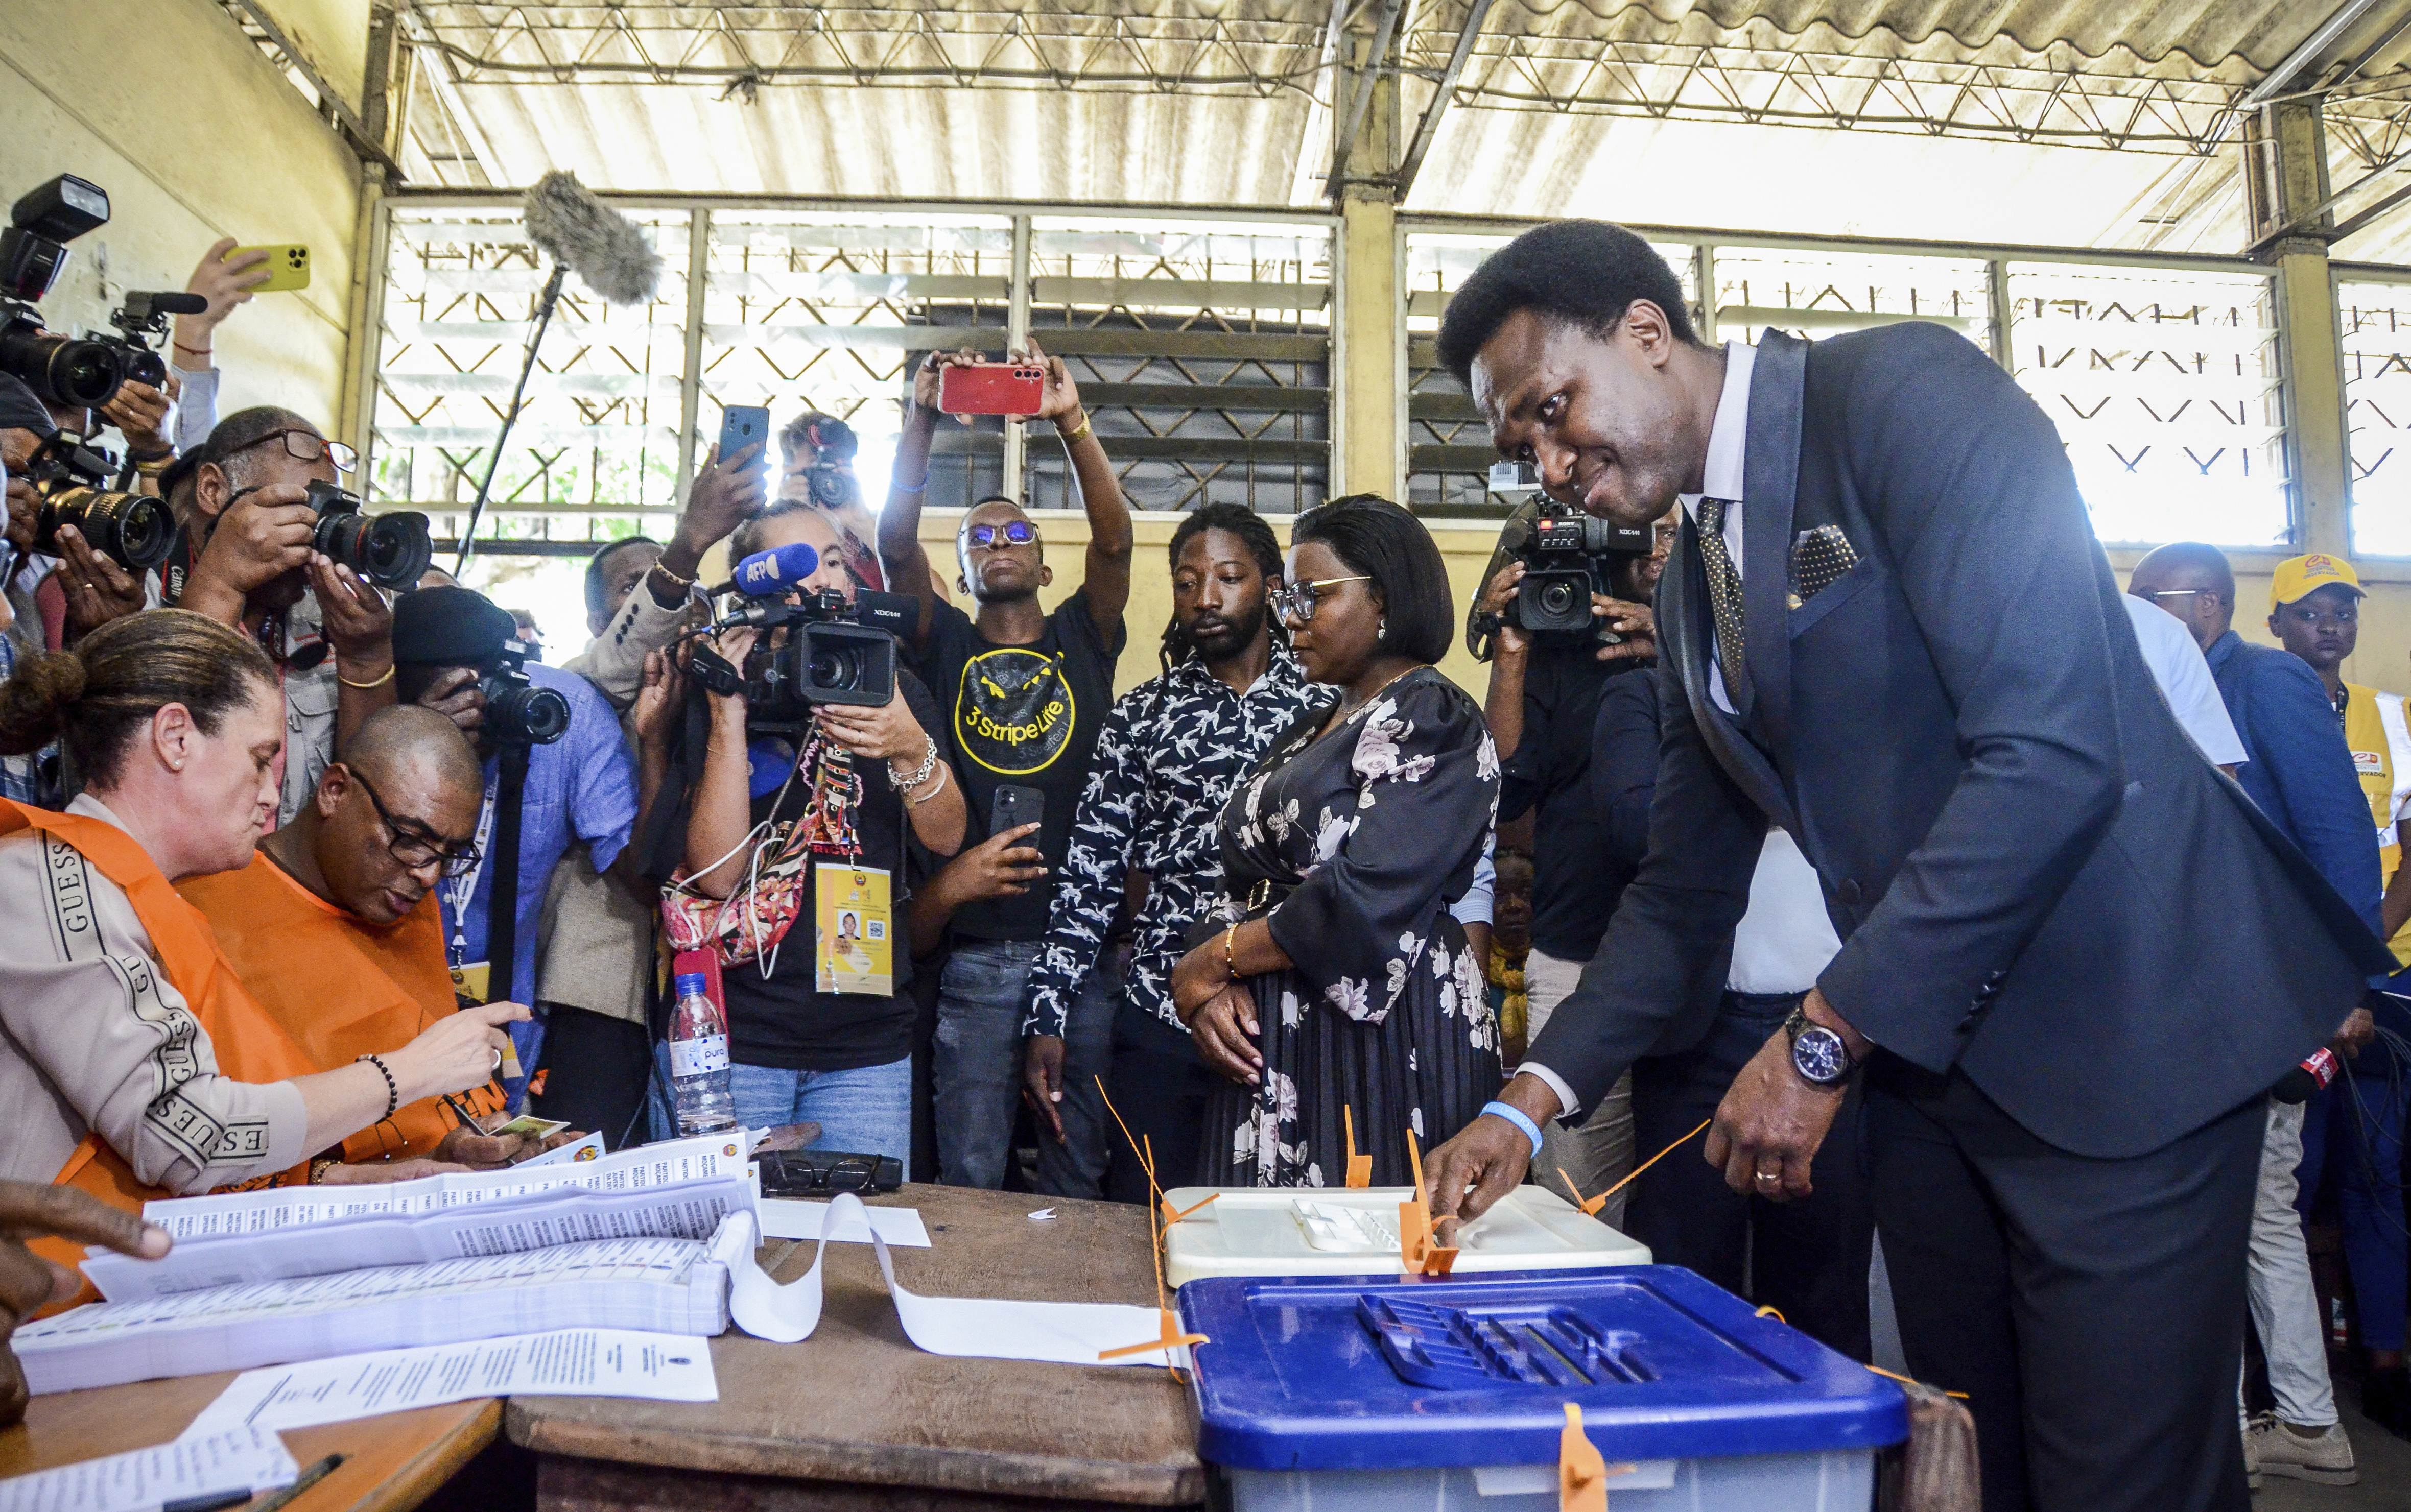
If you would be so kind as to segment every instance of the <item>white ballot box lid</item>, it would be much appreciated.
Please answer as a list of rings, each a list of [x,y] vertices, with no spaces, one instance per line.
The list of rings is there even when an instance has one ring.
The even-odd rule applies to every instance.
[[[1367,1274],[1402,1270],[1398,1207],[1415,1197],[1413,1187],[1320,1188],[1217,1188],[1191,1185],[1163,1194],[1175,1213],[1196,1209],[1165,1230],[1166,1278],[1175,1288],[1199,1277]],[[1458,1231],[1454,1273],[1642,1265],[1652,1260],[1647,1247],[1598,1221],[1540,1185],[1519,1185],[1481,1218]]]

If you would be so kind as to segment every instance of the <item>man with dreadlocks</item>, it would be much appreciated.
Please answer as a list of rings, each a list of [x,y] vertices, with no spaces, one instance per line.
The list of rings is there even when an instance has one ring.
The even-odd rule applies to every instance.
[[[1215,1079],[1193,1052],[1172,1002],[1169,979],[1192,926],[1218,894],[1222,880],[1215,821],[1231,792],[1279,735],[1304,715],[1324,715],[1336,692],[1307,681],[1267,607],[1267,592],[1280,584],[1282,551],[1270,527],[1243,504],[1221,502],[1202,505],[1184,519],[1169,543],[1175,612],[1162,636],[1163,673],[1119,698],[1104,722],[1078,806],[1043,947],[1026,986],[1024,1090],[1040,1115],[1043,1138],[1056,1141],[1082,1170],[1101,1175],[1113,1154],[1106,1196],[1146,1202],[1147,1180],[1107,1117],[1093,1078],[1105,1071],[1132,1136],[1150,1139],[1158,1170],[1184,1173],[1194,1168],[1205,1098]],[[1134,921],[1133,950],[1118,1014],[1084,992],[1134,877],[1146,880]]]

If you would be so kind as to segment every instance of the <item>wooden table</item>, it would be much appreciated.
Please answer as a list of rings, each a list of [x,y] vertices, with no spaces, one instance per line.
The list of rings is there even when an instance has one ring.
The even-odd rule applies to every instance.
[[[502,1403],[489,1398],[287,1432],[282,1437],[303,1470],[331,1453],[347,1456],[343,1463],[287,1505],[286,1512],[404,1512],[417,1507],[498,1435]],[[0,1432],[0,1478],[172,1441],[236,1376],[224,1373],[35,1397],[22,1424]]]
[[[508,1403],[504,1428],[512,1441],[539,1452],[539,1505],[548,1512],[636,1512],[636,1508],[772,1512],[883,1507],[972,1509],[1199,1504],[1205,1493],[1192,1395],[1163,1368],[1079,1366],[933,1356],[907,1341],[868,1243],[834,1243],[824,1267],[825,1308],[814,1336],[797,1345],[773,1345],[733,1331],[712,1343],[721,1399],[713,1404],[522,1396]],[[899,1282],[920,1294],[1154,1304],[1148,1214],[1137,1207],[933,1185],[908,1185],[874,1203],[918,1208],[933,1247],[892,1249]],[[760,1255],[776,1280],[794,1280],[810,1268],[814,1243],[772,1241]],[[1052,1205],[1058,1217],[1032,1224],[1029,1213]]]

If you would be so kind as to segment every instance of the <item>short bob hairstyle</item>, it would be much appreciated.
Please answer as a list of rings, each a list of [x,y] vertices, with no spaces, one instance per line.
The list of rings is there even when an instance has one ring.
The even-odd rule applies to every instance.
[[[1378,645],[1382,651],[1429,664],[1442,660],[1451,645],[1454,617],[1453,593],[1441,554],[1426,529],[1407,509],[1373,494],[1358,494],[1333,500],[1297,517],[1293,531],[1293,546],[1317,540],[1329,547],[1353,574],[1366,574],[1381,605],[1386,627]]]

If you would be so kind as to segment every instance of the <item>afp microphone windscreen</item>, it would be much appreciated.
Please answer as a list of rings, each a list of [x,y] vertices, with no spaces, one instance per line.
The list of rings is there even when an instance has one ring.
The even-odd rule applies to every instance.
[[[748,556],[738,563],[731,576],[737,589],[752,597],[765,597],[784,593],[817,571],[819,558],[810,544],[796,543]]]
[[[603,203],[567,170],[548,171],[523,196],[523,212],[529,237],[538,247],[577,274],[592,290],[612,304],[626,306],[650,302],[658,287],[663,264],[635,222]]]

